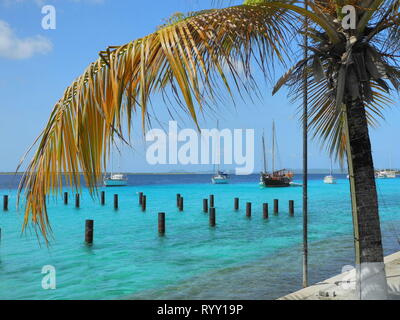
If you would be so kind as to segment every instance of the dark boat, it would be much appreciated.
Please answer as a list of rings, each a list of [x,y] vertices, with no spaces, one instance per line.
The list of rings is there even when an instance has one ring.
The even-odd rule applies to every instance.
[[[289,187],[291,184],[293,176],[293,173],[287,170],[283,169],[283,170],[276,171],[271,174],[272,173],[261,173],[261,177],[260,182],[264,187]]]
[[[275,124],[273,121],[272,144],[272,173],[267,172],[266,155],[265,147],[265,143],[264,132],[262,138],[264,161],[264,170],[261,174],[260,181],[260,185],[264,187],[288,187],[291,185],[294,174],[290,171],[283,169],[275,171],[275,149],[276,137],[275,128]]]

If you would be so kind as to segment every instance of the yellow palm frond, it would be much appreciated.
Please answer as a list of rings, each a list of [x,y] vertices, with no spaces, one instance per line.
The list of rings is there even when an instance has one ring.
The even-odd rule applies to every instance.
[[[288,44],[288,36],[296,30],[293,26],[297,17],[295,13],[267,5],[248,6],[244,5],[223,9],[206,11],[160,29],[156,32],[143,38],[121,46],[111,47],[100,53],[99,59],[88,67],[83,74],[66,89],[63,96],[56,104],[46,127],[40,135],[37,150],[29,164],[20,186],[19,193],[25,192],[26,202],[24,228],[30,223],[42,233],[46,241],[50,232],[45,199],[47,195],[61,193],[63,174],[67,184],[79,189],[81,184],[80,175],[81,172],[92,195],[105,170],[107,155],[115,135],[123,138],[122,129],[123,119],[127,120],[129,128],[133,113],[141,113],[143,127],[145,127],[150,95],[156,92],[164,94],[172,93],[197,124],[197,115],[206,101],[214,99],[220,84],[230,91],[230,79],[237,84],[237,89],[250,88],[255,84],[251,76],[250,61],[257,54],[266,71],[274,59],[283,60]],[[242,63],[244,71],[239,73],[235,70],[236,63]],[[242,76],[246,81],[240,82]]]

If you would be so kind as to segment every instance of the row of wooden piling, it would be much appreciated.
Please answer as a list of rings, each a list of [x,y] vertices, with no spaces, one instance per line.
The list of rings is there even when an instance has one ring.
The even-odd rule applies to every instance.
[[[216,226],[216,216],[215,199],[214,195],[210,195],[208,199],[203,199],[203,213],[209,213],[209,224],[212,228]],[[94,224],[94,220],[86,220],[85,229],[85,242],[89,245],[93,244]],[[158,215],[158,231],[159,235],[164,235],[166,230],[165,225],[165,213],[161,211]],[[139,204],[142,208],[142,211],[146,211],[147,197],[141,191],[139,194]],[[184,211],[184,199],[180,194],[176,194],[176,204],[179,210],[180,211]],[[250,218],[252,213],[252,202],[246,202],[246,217]],[[268,203],[263,203],[263,218],[268,220]],[[290,216],[294,216],[294,200],[289,200],[289,212]],[[8,195],[3,195],[3,209],[4,211],[8,210]],[[278,214],[279,210],[279,203],[278,199],[274,199],[274,214]],[[80,194],[75,194],[75,207],[80,208]],[[239,198],[234,198],[234,209],[235,211],[239,210]],[[118,209],[118,194],[114,194],[114,209]],[[101,191],[101,205],[105,205],[105,192]],[[64,192],[64,204],[68,205],[68,193]],[[0,230],[0,240],[1,238],[1,228]]]
[[[208,211],[208,199],[203,199],[203,211],[209,213],[209,224],[211,228],[216,226],[216,207],[210,207]],[[86,220],[85,229],[85,241],[88,245],[92,245],[93,241],[94,220]],[[165,212],[159,212],[158,215],[158,232],[160,236],[164,236],[166,232],[165,219]],[[268,203],[263,203],[263,218],[268,220]],[[251,214],[252,203],[248,202],[246,204],[246,216],[250,218]],[[291,216],[293,216],[294,201],[290,199],[289,203],[290,211]],[[146,196],[141,193],[139,200],[140,204],[145,203]],[[182,203],[183,199],[180,195],[177,198],[177,204],[179,207]],[[236,197],[235,199],[235,208],[237,203]],[[0,233],[1,235],[1,228]]]
[[[210,209],[214,207],[214,195],[210,195],[208,199],[203,199],[203,212],[208,213]],[[147,201],[147,197],[141,191],[139,194],[139,205],[142,207],[142,211],[146,211]],[[176,204],[179,210],[180,211],[184,211],[184,199],[180,194],[176,194]],[[3,195],[3,210],[6,211],[8,210],[8,204],[9,200],[8,195]],[[274,198],[273,205],[274,214],[277,214],[279,211],[279,200]],[[289,213],[292,217],[294,214],[294,201],[289,199]],[[251,217],[251,204],[249,201],[246,205],[246,216]],[[268,218],[268,204],[264,202],[263,207],[264,218]],[[118,194],[114,194],[114,209],[118,209],[119,205]],[[75,198],[75,207],[78,208],[80,207],[80,195],[76,193]],[[239,198],[234,198],[234,209],[235,211],[239,210]],[[105,193],[103,190],[100,197],[101,205],[105,205]],[[68,203],[68,192],[64,192],[64,204],[67,205]]]
[[[208,204],[208,199],[203,199],[203,211],[204,213],[208,213],[210,208],[214,207],[214,196],[210,194],[210,207]],[[294,214],[294,202],[293,200],[289,200],[289,213],[292,217]],[[279,212],[279,201],[278,199],[274,199],[274,214],[278,214]],[[252,204],[248,201],[246,204],[246,214],[247,216],[251,216],[251,208]],[[268,219],[268,203],[264,203],[263,206],[264,217]],[[234,210],[237,211],[239,210],[239,198],[234,198]]]

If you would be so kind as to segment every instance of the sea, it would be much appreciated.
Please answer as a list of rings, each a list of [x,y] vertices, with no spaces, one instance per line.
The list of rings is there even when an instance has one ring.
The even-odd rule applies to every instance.
[[[69,192],[69,205],[64,205],[62,197],[49,197],[48,209],[53,234],[48,247],[32,227],[21,233],[24,211],[23,202],[16,208],[17,188],[20,176],[0,175],[0,196],[9,195],[9,211],[3,211],[0,205],[0,299],[202,299],[248,299],[252,300],[275,299],[300,289],[302,285],[302,250],[303,246],[302,187],[278,188],[260,188],[258,175],[232,176],[230,185],[211,185],[211,174],[129,175],[129,186],[116,188],[98,188],[106,193],[106,203],[103,207],[98,196],[91,197],[86,188],[81,189],[80,208],[75,208],[73,191],[67,188],[62,191]],[[337,185],[323,184],[323,175],[311,174],[309,180],[309,283],[313,284],[340,273],[345,266],[353,265],[354,253],[349,185],[345,175],[337,175]],[[400,250],[400,179],[377,179],[385,256]],[[202,212],[203,199],[215,195],[216,227],[210,227],[208,214]],[[92,247],[84,243],[85,222],[88,218],[94,220],[94,241]],[[159,211],[166,213],[166,234],[160,238],[157,227]],[[147,210],[143,213],[138,203],[138,192],[143,192],[147,198]],[[178,192],[184,199],[184,211],[180,212],[175,204]],[[269,219],[263,219],[262,204],[269,203]],[[292,218],[289,214],[289,200],[295,200],[295,213]],[[273,199],[279,199],[279,214],[273,215]],[[252,215],[249,219],[245,213],[247,201],[252,203]],[[114,193],[119,195],[119,209],[114,211],[113,204]],[[235,196],[241,200],[238,212],[233,208]],[[49,265],[54,283],[49,287]],[[301,183],[302,175],[296,175],[295,182]]]

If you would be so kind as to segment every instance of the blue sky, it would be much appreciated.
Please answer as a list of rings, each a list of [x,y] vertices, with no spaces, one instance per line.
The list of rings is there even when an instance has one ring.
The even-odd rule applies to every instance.
[[[198,0],[155,0],[151,1],[123,0],[0,0],[0,151],[0,171],[13,171],[24,153],[44,126],[53,106],[73,79],[80,75],[87,66],[98,57],[98,52],[110,45],[123,44],[152,32],[167,18],[175,12],[188,12],[212,7],[216,1]],[[263,129],[270,133],[272,119],[276,120],[281,165],[290,168],[301,168],[301,127],[298,119],[296,106],[287,99],[285,90],[271,98],[271,85],[261,83],[260,88],[265,93],[262,101],[238,100],[236,108],[230,103],[218,107],[217,114],[222,128],[254,128],[256,132],[256,144],[258,144]],[[385,112],[386,119],[379,128],[370,130],[376,167],[388,167],[391,158],[394,167],[399,167],[400,151],[395,142],[395,138],[399,132],[400,114],[398,104]],[[147,164],[145,158],[145,148],[140,138],[140,128],[136,128],[134,139],[135,149],[124,148],[120,167],[124,171],[139,172],[181,170],[194,171],[212,169],[204,166],[161,166],[153,167]],[[310,168],[329,168],[329,156],[317,141],[310,141]],[[55,30],[43,30],[41,26],[42,14],[41,9],[46,3],[56,7],[57,25]],[[161,99],[155,99],[153,103],[162,122],[166,123],[170,119]],[[205,128],[215,127],[216,118],[210,116],[201,120],[201,126]],[[256,173],[261,165],[260,146],[256,152]],[[187,119],[179,124],[183,127],[192,127],[191,121]],[[139,122],[135,120],[134,126],[138,127]]]

